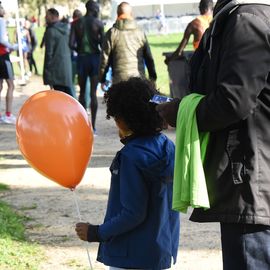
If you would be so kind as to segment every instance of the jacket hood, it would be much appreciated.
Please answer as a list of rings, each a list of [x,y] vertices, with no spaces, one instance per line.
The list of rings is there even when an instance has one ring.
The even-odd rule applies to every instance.
[[[117,19],[114,25],[114,27],[121,31],[126,30],[133,30],[137,28],[137,25],[135,20],[131,19]]]
[[[175,151],[173,142],[167,138],[164,134],[160,134],[155,136],[147,137],[136,138],[127,143],[123,150],[121,151],[123,155],[128,155],[132,158],[135,163],[143,172],[145,174],[155,181],[158,180],[163,179],[167,181],[172,181],[173,177],[174,163],[174,155]]]
[[[57,22],[51,25],[52,27],[63,35],[68,35],[68,30],[69,32],[68,27],[69,26],[65,23],[59,22]]]
[[[229,11],[229,12],[241,5],[253,4],[257,4],[270,5],[270,4],[269,0],[218,0],[215,6],[213,14],[215,19],[219,16],[227,11]]]

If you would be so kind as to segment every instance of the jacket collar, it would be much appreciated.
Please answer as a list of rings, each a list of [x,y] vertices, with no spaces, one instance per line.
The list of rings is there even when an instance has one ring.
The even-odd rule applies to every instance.
[[[121,143],[125,145],[130,141],[138,137],[139,136],[134,135],[136,134],[132,134],[128,136],[121,139],[120,140]]]
[[[126,30],[133,30],[137,29],[137,25],[135,20],[133,19],[121,18],[123,19],[117,19],[114,25],[114,27],[121,31]]]
[[[123,19],[127,19],[132,20],[133,19],[131,15],[126,14],[123,14],[119,15],[117,19],[119,20]]]

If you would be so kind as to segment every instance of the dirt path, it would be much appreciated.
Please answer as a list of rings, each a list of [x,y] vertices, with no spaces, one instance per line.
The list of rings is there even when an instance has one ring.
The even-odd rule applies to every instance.
[[[26,215],[32,218],[27,224],[27,234],[30,240],[38,243],[44,250],[46,258],[40,269],[48,270],[55,269],[59,270],[78,269],[89,269],[85,244],[76,237],[74,231],[74,225],[78,220],[72,192],[45,178],[28,166],[18,151],[14,126],[0,124],[0,183],[7,183],[12,189],[1,195],[1,199],[7,202]],[[76,195],[79,202],[82,219],[97,224],[103,221],[106,204],[110,177],[108,167],[116,151],[121,147],[113,122],[105,120],[105,109],[100,97],[97,124],[98,135],[95,139],[94,150],[91,161],[84,177],[76,191]],[[181,235],[178,261],[174,268],[178,270],[195,270],[199,269],[216,270],[222,269],[219,239],[219,224],[197,224],[188,221],[189,215],[181,215]],[[17,113],[25,100],[32,94],[45,89],[39,77],[34,77],[28,85],[22,88],[17,87],[15,92],[14,107],[14,112]],[[94,269],[106,269],[103,265],[95,261],[97,249],[97,244],[89,244],[88,248]],[[169,137],[174,140],[175,132],[171,130],[166,132]]]

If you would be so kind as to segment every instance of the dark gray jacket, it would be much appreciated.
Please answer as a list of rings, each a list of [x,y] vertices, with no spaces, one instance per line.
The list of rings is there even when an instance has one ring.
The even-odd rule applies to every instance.
[[[44,84],[49,85],[59,85],[63,86],[72,87],[72,81],[71,58],[71,54],[70,49],[68,43],[69,35],[68,24],[60,22],[57,22],[46,27],[46,31],[44,36],[45,48],[45,52],[44,67],[43,76]]]
[[[206,95],[197,108],[197,119],[199,130],[210,132],[210,140],[204,166],[211,206],[210,210],[194,209],[191,220],[200,222],[215,221],[234,223],[245,223],[270,225],[270,72],[270,6],[269,1],[227,1],[222,0],[217,2],[229,2],[230,8],[220,13],[217,8],[214,15],[218,13],[195,54],[192,60],[192,74],[191,83],[192,91],[201,93]],[[243,2],[239,7],[236,2]],[[251,4],[247,2],[255,2],[258,4]]]
[[[145,77],[145,64],[146,66],[151,80],[155,81],[157,77],[154,62],[146,36],[138,27],[134,20],[126,19],[120,19],[122,20],[117,20],[113,27],[106,33],[105,39],[103,46],[99,77],[101,83],[105,82],[106,74],[110,65],[112,67],[113,79],[114,83],[127,79],[132,76],[140,76]]]

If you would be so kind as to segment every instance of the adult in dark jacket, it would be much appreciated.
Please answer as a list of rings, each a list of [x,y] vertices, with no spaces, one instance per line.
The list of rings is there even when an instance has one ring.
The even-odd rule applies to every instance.
[[[224,270],[261,269],[270,269],[270,253],[269,248],[270,234],[270,112],[270,1],[248,0],[219,0],[214,10],[214,17],[213,22],[191,61],[192,70],[191,81],[191,90],[205,95],[199,104],[196,112],[199,131],[211,133],[204,166],[211,208],[209,210],[195,209],[190,220],[198,222],[221,222],[221,235]],[[176,124],[175,116],[180,101],[175,100],[170,104],[160,105],[156,108],[172,125]]]
[[[78,76],[78,80],[80,88],[79,101],[86,110],[87,106],[87,98],[85,94],[86,92],[87,79],[90,78],[90,105],[92,125],[95,133],[95,126],[98,104],[96,92],[98,83],[98,70],[100,62],[100,58],[101,46],[103,41],[104,33],[104,26],[102,22],[97,18],[99,13],[99,5],[95,2],[93,0],[89,0],[86,4],[86,15],[80,18],[73,23],[71,27],[70,41],[69,42],[71,49],[76,51],[78,54],[77,68]]]
[[[44,35],[45,53],[44,65],[43,78],[44,84],[48,85],[52,88],[56,90],[62,91],[68,94],[72,95],[72,74],[70,53],[70,49],[68,43],[69,34],[68,25],[59,21],[59,14],[57,10],[53,8],[47,10],[46,16],[46,20],[47,24],[46,31]]]
[[[106,34],[103,46],[99,75],[99,79],[102,84],[103,89],[106,82],[106,74],[110,66],[112,70],[113,83],[128,79],[129,77],[136,76],[145,77],[145,64],[148,70],[150,80],[155,82],[157,78],[154,62],[146,36],[138,27],[135,21],[132,17],[132,10],[130,4],[123,2],[118,6],[117,13],[118,17],[112,28],[110,28]]]

